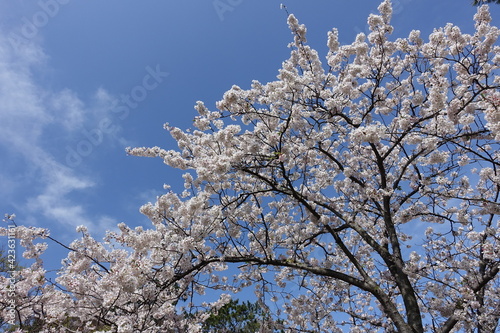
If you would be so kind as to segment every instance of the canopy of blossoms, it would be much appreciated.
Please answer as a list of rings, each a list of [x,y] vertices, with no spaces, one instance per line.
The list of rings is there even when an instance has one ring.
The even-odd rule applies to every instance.
[[[274,317],[261,325],[262,332],[282,329],[293,332],[494,332],[500,320],[500,220],[500,78],[497,73],[500,65],[499,29],[490,25],[491,19],[487,6],[478,7],[473,34],[462,33],[459,27],[449,24],[433,32],[426,42],[418,31],[412,31],[407,38],[391,39],[391,2],[384,0],[379,7],[379,15],[369,15],[370,34],[359,33],[352,44],[340,46],[337,29],[328,32],[328,53],[324,59],[306,43],[306,28],[291,14],[287,20],[293,35],[290,58],[284,62],[275,81],[264,84],[255,80],[248,91],[234,85],[212,111],[198,101],[194,132],[164,125],[179,146],[175,151],[157,147],[128,149],[130,155],[162,158],[166,166],[184,170],[184,191],[178,194],[165,185],[165,194],[140,209],[153,224],[133,229],[122,223],[102,241],[94,239],[84,226],[77,229],[83,236],[68,246],[68,254],[54,284],[46,280],[46,270],[40,257],[47,245],[40,241],[50,236],[48,230],[18,226],[15,232],[33,265],[15,272],[15,284],[1,276],[0,304],[5,318],[14,307],[17,324],[37,319],[45,332],[67,331],[160,332],[199,332],[209,312],[217,309],[242,290],[251,287],[259,301]],[[203,302],[205,293],[221,295],[215,303]],[[0,229],[4,236],[11,230]]]

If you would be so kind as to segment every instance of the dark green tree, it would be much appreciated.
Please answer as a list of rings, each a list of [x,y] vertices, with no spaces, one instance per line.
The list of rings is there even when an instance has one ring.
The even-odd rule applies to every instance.
[[[8,264],[7,257],[3,248],[0,248],[0,273],[5,273],[9,270],[8,268]]]
[[[208,333],[252,333],[259,332],[264,325],[269,326],[263,331],[270,332],[280,332],[277,328],[272,326],[278,326],[270,318],[263,308],[256,303],[252,303],[248,301],[240,303],[238,300],[231,300],[231,301],[219,309],[217,313],[211,315],[205,322],[203,328],[203,332]]]
[[[9,271],[14,271],[20,268],[20,267],[15,259],[8,255],[6,250],[2,247],[0,247],[0,274],[4,274],[2,275],[8,274]]]
[[[0,275],[3,276],[7,277],[9,276],[9,272],[12,271],[16,270],[20,267],[19,266],[16,261],[12,257],[8,255],[8,250],[7,252],[3,246],[1,247],[0,248]],[[6,319],[2,317],[0,317],[0,330],[4,330],[9,326]],[[0,304],[0,309],[4,310],[7,305],[2,303],[1,303]]]

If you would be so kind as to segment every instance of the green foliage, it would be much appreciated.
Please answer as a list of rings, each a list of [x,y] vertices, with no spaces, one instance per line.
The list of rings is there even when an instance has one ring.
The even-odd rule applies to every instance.
[[[261,325],[273,325],[268,314],[258,304],[247,301],[240,304],[238,300],[231,300],[228,304],[224,305],[216,314],[212,314],[205,322],[203,328],[203,332],[208,333],[252,333],[259,332]],[[277,328],[265,331],[271,331],[278,332]]]
[[[15,260],[7,255],[7,251],[2,247],[1,249],[0,247],[0,274],[5,274],[9,272],[9,271],[13,271],[17,270],[21,268]]]
[[[8,262],[7,257],[4,252],[5,252],[3,248],[0,248],[0,273],[7,273],[5,272],[9,271],[8,266]]]
[[[27,321],[21,325],[13,325],[8,328],[5,332],[14,332],[18,329],[22,329],[24,331],[22,332],[31,333],[35,333],[40,332],[41,329],[43,329],[44,323],[41,319],[37,318],[34,318]]]

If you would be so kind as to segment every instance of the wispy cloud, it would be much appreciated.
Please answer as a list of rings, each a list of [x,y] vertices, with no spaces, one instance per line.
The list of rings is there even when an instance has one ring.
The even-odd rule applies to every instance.
[[[58,122],[62,125],[64,129],[71,132],[80,127],[81,127],[84,122],[84,116],[85,118],[84,109],[84,105],[82,101],[77,97],[76,93],[68,89],[64,89],[58,93],[51,96],[51,100],[49,102],[49,107],[51,107],[53,111],[59,115]]]
[[[116,102],[104,89],[100,89],[87,101],[82,100],[77,93],[68,88],[58,91],[52,91],[45,88],[36,79],[35,72],[43,72],[47,65],[47,57],[41,46],[34,41],[15,48],[8,43],[7,33],[0,30],[0,120],[1,132],[0,147],[3,152],[3,164],[0,170],[0,180],[4,186],[1,192],[4,203],[21,210],[16,212],[19,217],[24,216],[29,223],[44,224],[48,223],[73,230],[75,226],[83,224],[100,233],[116,222],[111,218],[89,213],[81,203],[75,200],[72,194],[88,190],[95,186],[95,182],[89,175],[83,175],[66,165],[64,159],[54,154],[46,139],[52,137],[60,137],[68,139],[80,134],[87,124],[91,124],[108,112],[111,104]]]

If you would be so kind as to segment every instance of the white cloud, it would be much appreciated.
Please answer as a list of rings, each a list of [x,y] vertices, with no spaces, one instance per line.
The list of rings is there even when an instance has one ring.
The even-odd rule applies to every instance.
[[[39,147],[32,156],[31,160],[36,167],[39,180],[43,187],[39,193],[28,198],[26,208],[31,212],[36,212],[45,217],[53,220],[59,222],[59,224],[73,227],[82,224],[88,225],[90,223],[81,204],[74,203],[68,198],[71,193],[75,191],[89,189],[95,185],[90,179],[82,177],[78,177],[72,170],[60,164]]]
[[[85,113],[83,102],[77,97],[76,93],[69,89],[65,89],[60,92],[53,94],[49,102],[49,106],[51,106],[53,112],[57,113],[57,121],[68,131],[73,131],[81,127],[84,122]]]
[[[9,45],[1,35],[0,37],[0,122],[3,128],[4,138],[3,142],[7,143],[15,148],[23,142],[35,140],[40,135],[41,127],[52,121],[50,115],[45,112],[41,104],[41,96],[43,96],[43,91],[33,84],[29,68],[38,62],[38,58],[34,59],[29,55],[32,51],[30,46],[20,52],[13,52]]]
[[[112,97],[103,89],[99,89],[91,99],[90,103],[86,103],[79,98],[76,92],[69,89],[53,92],[43,87],[35,78],[34,72],[44,72],[47,66],[46,57],[42,47],[32,40],[15,48],[10,45],[5,32],[0,30],[0,124],[2,128],[2,137],[0,147],[4,153],[3,159],[15,161],[0,169],[0,179],[17,179],[11,188],[2,188],[2,194],[11,202],[3,202],[19,209],[18,216],[24,216],[26,221],[35,222],[42,227],[48,224],[73,231],[75,227],[82,224],[101,233],[104,231],[103,227],[110,227],[115,221],[109,217],[90,212],[81,202],[76,200],[74,194],[91,189],[96,183],[88,176],[81,175],[64,163],[64,159],[58,160],[44,139],[48,137],[65,137],[81,135],[81,130],[85,125],[102,119],[114,101]]]
[[[141,203],[154,202],[155,202],[157,198],[163,194],[165,193],[160,190],[155,188],[156,189],[151,189],[140,192],[137,196],[137,197]]]

